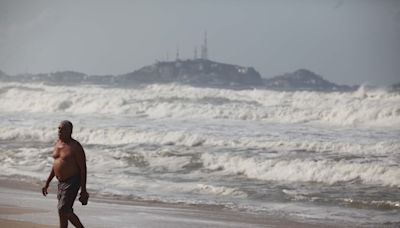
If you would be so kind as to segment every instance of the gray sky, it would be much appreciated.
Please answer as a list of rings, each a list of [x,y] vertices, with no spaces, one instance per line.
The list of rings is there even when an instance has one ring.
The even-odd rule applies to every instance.
[[[84,1],[42,1],[0,0],[0,69],[8,74],[50,72],[62,70],[74,70],[89,74],[118,74],[130,72],[146,65],[152,64],[157,60],[165,60],[168,52],[171,61],[174,57],[178,46],[181,58],[192,58],[195,45],[199,48],[203,40],[203,33],[207,29],[209,54],[210,59],[216,61],[254,67],[266,78],[303,68],[311,70],[336,83],[343,84],[363,84],[388,85],[400,81],[400,1],[396,0],[301,0],[260,1],[234,0],[202,0]]]

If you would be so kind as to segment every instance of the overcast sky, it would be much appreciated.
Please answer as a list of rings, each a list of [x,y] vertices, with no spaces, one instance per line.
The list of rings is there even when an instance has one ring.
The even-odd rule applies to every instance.
[[[388,85],[400,81],[400,0],[350,0],[346,1],[326,0],[279,0],[274,1],[240,0],[199,0],[87,1],[42,1],[0,0],[0,69],[8,74],[50,72],[65,70],[73,70],[89,74],[118,74],[130,72],[146,65],[152,64],[157,60],[165,60],[168,52],[170,61],[174,59],[177,47],[179,47],[181,59],[192,58],[195,46],[199,48],[203,41],[204,31],[208,33],[209,58],[215,61],[254,67],[262,76],[267,78],[302,68],[308,69],[335,83],[344,84],[362,84]]]

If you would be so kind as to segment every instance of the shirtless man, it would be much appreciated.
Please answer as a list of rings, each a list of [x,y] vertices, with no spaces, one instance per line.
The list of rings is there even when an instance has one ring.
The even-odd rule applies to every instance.
[[[47,190],[51,181],[55,175],[58,180],[58,191],[57,195],[58,201],[58,208],[60,223],[60,228],[66,228],[68,225],[68,220],[76,227],[84,227],[77,216],[73,211],[73,205],[80,187],[81,189],[79,201],[86,206],[89,196],[86,190],[86,179],[87,175],[86,166],[86,160],[84,151],[80,143],[71,137],[73,126],[70,121],[65,120],[61,122],[58,128],[58,134],[59,138],[54,145],[53,156],[54,160],[52,169],[44,187],[42,188],[42,192],[45,197],[48,193]]]

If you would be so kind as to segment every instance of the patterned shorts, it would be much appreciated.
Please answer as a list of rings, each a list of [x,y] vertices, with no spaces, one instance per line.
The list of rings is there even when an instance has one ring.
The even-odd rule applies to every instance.
[[[70,177],[69,178],[63,181],[59,181],[58,186],[58,192],[57,196],[58,200],[58,209],[59,213],[73,213],[73,205],[75,200],[77,196],[78,191],[80,187],[80,177],[81,176],[78,175]]]

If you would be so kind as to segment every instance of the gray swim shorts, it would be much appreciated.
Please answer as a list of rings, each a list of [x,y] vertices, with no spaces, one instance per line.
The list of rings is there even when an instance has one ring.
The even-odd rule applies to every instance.
[[[80,177],[81,176],[78,175],[70,177],[69,178],[63,181],[59,181],[58,186],[58,192],[57,196],[58,200],[58,209],[59,213],[73,213],[73,205],[80,187]]]

